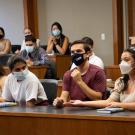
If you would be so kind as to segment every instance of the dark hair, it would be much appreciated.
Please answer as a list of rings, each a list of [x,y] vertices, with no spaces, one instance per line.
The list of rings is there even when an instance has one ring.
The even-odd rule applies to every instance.
[[[0,65],[0,77],[4,76],[5,75],[5,71],[2,65]]]
[[[18,63],[22,63],[26,64],[26,62],[21,56],[17,55],[13,55],[13,56],[9,58],[8,63],[8,65],[11,71],[12,71],[16,64]]]
[[[4,38],[5,36],[5,32],[3,28],[1,26],[0,29],[2,31],[3,35]]]
[[[122,52],[126,52],[130,53],[134,60],[135,62],[135,47],[131,46],[129,47]],[[124,74],[126,75],[123,75],[123,79],[122,79],[124,82],[124,87],[123,92],[128,86],[129,75],[128,74]]]
[[[91,51],[91,47],[90,49],[89,44],[82,40],[77,40],[73,42],[72,42],[70,46],[70,50],[71,52],[71,47],[76,44],[83,44],[83,45],[85,52]]]
[[[54,25],[56,25],[57,26],[61,33],[62,35],[63,30],[61,25],[59,24],[61,23],[55,22],[54,22],[51,27],[51,32]]]
[[[82,40],[88,44],[89,44],[91,48],[93,48],[93,44],[94,44],[93,40],[89,37],[83,37]]]
[[[25,42],[29,41],[33,41],[31,42],[36,43],[36,38],[34,36],[30,35],[26,35],[25,38]]]

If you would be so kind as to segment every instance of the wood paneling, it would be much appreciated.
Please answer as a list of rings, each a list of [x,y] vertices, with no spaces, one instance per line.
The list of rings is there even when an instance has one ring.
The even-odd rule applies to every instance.
[[[105,67],[105,71],[107,79],[112,79],[114,81],[120,77],[121,75],[121,74],[120,70],[119,65],[110,65]]]
[[[135,0],[128,0],[128,32],[129,36],[135,36]]]
[[[123,53],[124,45],[124,41],[123,26],[123,4],[122,0],[112,0],[113,18],[113,38],[114,54],[114,62],[115,66],[117,64],[119,64],[121,57],[122,51]]]
[[[25,26],[23,27],[29,27],[32,31],[34,36],[37,38],[39,37],[38,28],[38,20],[37,5],[37,0],[23,0],[24,10],[24,24]]]

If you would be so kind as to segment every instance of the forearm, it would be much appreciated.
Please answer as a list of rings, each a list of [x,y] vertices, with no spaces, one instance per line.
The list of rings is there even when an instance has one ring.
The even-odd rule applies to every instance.
[[[85,82],[81,80],[82,81],[79,81],[77,82],[80,87],[83,91],[89,98],[93,100],[97,100],[102,99],[102,93],[101,92],[97,92],[92,89],[91,88],[87,86]]]
[[[65,54],[65,52],[57,43],[56,48],[59,52],[61,54]]]
[[[96,101],[85,101],[81,102],[81,106],[91,107],[98,108],[103,108],[108,106],[110,102],[107,100],[100,100]]]
[[[133,103],[120,103],[119,102],[118,107],[121,107],[128,110],[134,110],[135,112],[135,102],[131,102]]]
[[[67,102],[69,98],[69,92],[67,91],[62,91],[62,93],[60,97],[60,99],[61,99],[65,102]]]

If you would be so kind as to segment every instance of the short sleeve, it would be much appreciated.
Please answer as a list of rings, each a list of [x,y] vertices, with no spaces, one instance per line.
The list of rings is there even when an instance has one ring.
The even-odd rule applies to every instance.
[[[14,100],[10,91],[10,90],[9,86],[10,88],[8,81],[8,77],[5,81],[4,87],[2,93],[2,97],[7,101],[13,101]]]
[[[34,81],[30,82],[29,82],[28,86],[26,88],[26,101],[29,101],[33,99],[37,100],[38,90],[38,82]]]

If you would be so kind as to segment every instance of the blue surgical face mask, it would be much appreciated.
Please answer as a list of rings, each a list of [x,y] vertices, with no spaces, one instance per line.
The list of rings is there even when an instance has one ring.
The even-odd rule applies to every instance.
[[[83,54],[75,53],[71,55],[72,59],[72,62],[77,66],[81,65],[85,60],[83,56],[84,52]]]
[[[25,46],[26,51],[29,53],[33,52],[34,48],[34,46]]]
[[[58,29],[56,29],[52,31],[52,35],[55,36],[59,36],[60,34],[60,30]]]
[[[25,70],[18,72],[13,72],[13,75],[16,77],[17,81],[22,81],[26,78],[28,73],[28,69],[26,68]]]

